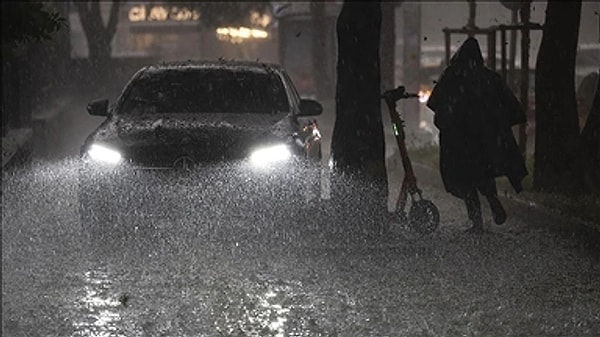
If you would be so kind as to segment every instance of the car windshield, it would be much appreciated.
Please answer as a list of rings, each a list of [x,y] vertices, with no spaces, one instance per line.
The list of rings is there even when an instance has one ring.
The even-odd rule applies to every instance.
[[[143,74],[134,81],[124,100],[120,114],[166,113],[272,113],[289,110],[289,104],[284,86],[279,75],[273,73],[245,70],[217,69],[186,69],[180,69],[153,71]]]

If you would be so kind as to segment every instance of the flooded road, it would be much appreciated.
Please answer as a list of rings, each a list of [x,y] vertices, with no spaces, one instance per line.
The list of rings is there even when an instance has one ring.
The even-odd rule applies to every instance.
[[[285,209],[274,213],[258,209],[244,217],[219,218],[181,193],[179,204],[168,218],[139,217],[115,230],[98,235],[79,223],[76,171],[70,161],[35,164],[27,170],[3,174],[2,199],[3,336],[379,336],[524,336],[593,336],[600,328],[600,267],[597,260],[576,239],[555,234],[519,219],[513,208],[507,225],[493,228],[487,234],[476,237],[463,233],[465,216],[459,203],[432,187],[423,187],[439,207],[443,222],[437,233],[413,242],[393,231],[384,235],[366,235],[364,229],[348,226],[334,218],[310,213],[312,209]],[[212,207],[227,213],[216,199]],[[301,213],[314,221],[297,221]]]
[[[317,322],[331,311],[331,295],[320,294],[318,277],[309,264],[302,267],[305,253],[288,248],[307,244],[283,228],[275,229],[274,219],[267,219],[259,214],[249,214],[245,217],[230,217],[217,205],[204,200],[209,205],[200,211],[193,199],[171,190],[183,205],[170,209],[173,214],[170,218],[142,216],[144,210],[138,210],[139,218],[123,225],[122,230],[107,226],[108,232],[100,233],[80,224],[77,197],[77,168],[71,161],[35,164],[30,170],[6,173],[3,184],[3,331],[12,336],[50,335],[59,336],[154,336],[166,334],[181,336],[216,335],[271,336],[308,336],[316,333],[328,335],[335,326]],[[335,297],[339,308],[352,299],[345,295]]]

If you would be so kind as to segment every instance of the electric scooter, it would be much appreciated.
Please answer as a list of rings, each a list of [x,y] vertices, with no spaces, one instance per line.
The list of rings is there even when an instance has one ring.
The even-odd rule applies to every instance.
[[[392,221],[408,227],[411,230],[419,234],[424,235],[433,233],[438,227],[440,218],[438,209],[431,201],[423,198],[422,194],[422,190],[418,188],[417,182],[405,143],[404,123],[396,109],[396,102],[402,99],[419,98],[418,94],[406,92],[404,86],[398,86],[396,89],[388,90],[383,93],[381,97],[386,101],[390,115],[393,129],[400,153],[404,170],[404,177],[402,183],[399,197],[397,203],[396,211],[393,215]],[[411,200],[408,215],[405,210],[408,205],[408,199],[409,195]]]

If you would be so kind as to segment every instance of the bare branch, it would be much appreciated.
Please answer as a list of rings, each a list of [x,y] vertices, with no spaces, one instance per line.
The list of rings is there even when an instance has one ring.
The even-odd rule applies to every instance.
[[[116,0],[113,3],[111,8],[109,20],[106,29],[106,34],[108,39],[110,40],[115,35],[119,19],[120,1]]]

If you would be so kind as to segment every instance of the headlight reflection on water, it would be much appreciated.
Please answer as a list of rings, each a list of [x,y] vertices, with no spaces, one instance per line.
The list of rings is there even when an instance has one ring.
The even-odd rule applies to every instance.
[[[260,304],[263,309],[271,315],[266,315],[267,319],[271,318],[273,313],[275,317],[269,321],[263,323],[268,323],[268,326],[271,331],[275,332],[277,337],[283,337],[285,332],[284,326],[287,321],[286,315],[289,313],[289,309],[283,307],[279,304],[269,302],[270,299],[275,297],[278,295],[272,291],[268,291],[260,300]]]
[[[221,314],[223,321],[214,322],[217,326],[217,330],[228,335],[241,331],[247,336],[265,336],[282,337],[286,336],[286,325],[290,312],[290,308],[285,308],[278,302],[283,302],[282,296],[285,298],[286,294],[276,292],[272,290],[267,290],[265,293],[248,291],[238,305],[229,304]]]
[[[276,332],[275,336],[279,337],[283,337],[285,332],[284,328],[287,321],[287,318],[283,317],[279,316],[281,317],[277,317],[274,321],[270,322],[269,327],[270,330]],[[278,314],[284,314],[288,312],[290,310],[286,309],[281,309],[281,307],[278,311]]]
[[[83,276],[84,285],[83,289],[84,295],[76,304],[80,310],[86,312],[86,316],[78,320],[73,323],[75,330],[74,336],[101,337],[120,337],[125,335],[120,332],[118,327],[121,320],[120,314],[117,310],[121,303],[118,300],[108,297],[112,283],[107,272],[97,270],[85,272]]]

